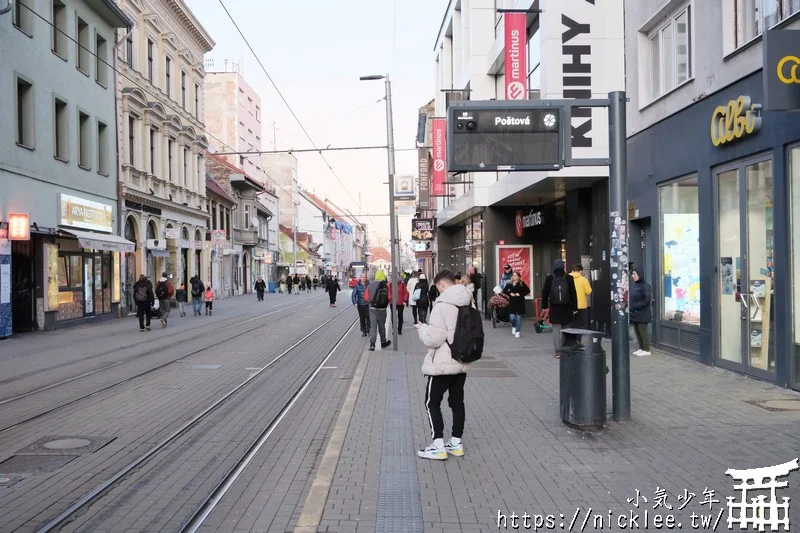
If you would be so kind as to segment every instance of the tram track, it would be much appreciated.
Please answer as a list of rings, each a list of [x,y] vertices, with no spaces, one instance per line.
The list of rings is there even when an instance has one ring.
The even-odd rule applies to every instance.
[[[0,435],[82,401],[140,378],[149,375],[181,360],[221,345],[225,343],[248,334],[264,326],[263,322],[256,325],[188,352],[183,352],[180,356],[171,358],[156,365],[86,393],[79,395],[45,410],[0,428]],[[107,370],[162,352],[186,343],[187,339],[183,338],[166,345],[159,345],[148,351],[137,353],[127,358],[76,376],[12,397],[0,400],[0,406],[14,402],[76,381]],[[288,309],[299,307],[309,302],[300,302],[231,324],[214,329],[215,336],[220,330],[228,330],[245,323],[252,322],[280,313],[281,318],[293,315],[303,310],[299,309],[287,314]]]
[[[135,472],[166,450],[192,429],[208,419],[211,415],[289,354],[300,347],[322,329],[348,311],[352,306],[348,305],[341,311],[326,320],[265,364],[243,381],[208,405],[156,444],[75,501],[62,512],[42,526],[38,531],[43,533],[59,530],[85,513],[88,509]],[[255,444],[249,447],[248,451],[224,477],[223,481],[216,486],[209,497],[204,500],[200,509],[207,510],[203,521],[214,507],[210,505],[216,494],[220,499],[224,494],[221,489],[232,480],[235,481],[234,472],[238,469],[243,469],[246,464],[263,444],[322,368],[353,328],[358,321],[354,320],[323,358],[321,363],[315,366],[315,370],[294,390],[289,399],[272,419],[266,430],[260,434]]]

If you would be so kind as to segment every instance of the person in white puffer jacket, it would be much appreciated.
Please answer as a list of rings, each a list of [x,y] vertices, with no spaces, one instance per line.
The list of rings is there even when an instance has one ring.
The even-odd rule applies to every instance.
[[[452,358],[449,345],[454,339],[459,306],[470,306],[472,299],[472,292],[462,284],[456,284],[455,276],[450,270],[443,270],[434,278],[434,283],[440,293],[433,308],[427,324],[417,324],[420,341],[428,348],[422,367],[422,372],[427,378],[425,401],[432,433],[433,443],[425,448],[418,451],[418,456],[422,458],[442,460],[447,459],[448,454],[460,457],[464,455],[462,439],[465,421],[464,386],[470,365],[461,363]],[[448,401],[453,413],[453,423],[451,439],[445,444],[443,438],[444,423],[441,410],[441,403],[446,391],[449,396]]]

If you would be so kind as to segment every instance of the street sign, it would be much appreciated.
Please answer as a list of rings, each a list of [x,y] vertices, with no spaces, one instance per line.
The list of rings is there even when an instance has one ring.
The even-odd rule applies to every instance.
[[[465,101],[455,102],[448,108],[447,125],[447,172],[532,170],[559,170],[564,164],[562,123],[565,122],[563,107],[544,101]]]

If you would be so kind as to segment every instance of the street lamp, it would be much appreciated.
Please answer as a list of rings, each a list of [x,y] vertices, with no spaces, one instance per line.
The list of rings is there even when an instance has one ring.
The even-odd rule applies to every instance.
[[[397,241],[397,232],[394,201],[394,185],[395,163],[392,108],[391,91],[391,85],[389,75],[375,75],[361,76],[360,81],[368,81],[385,80],[387,135],[388,167],[388,177],[390,221],[390,240],[391,272],[390,276],[392,287],[392,292],[391,296],[393,305],[397,308],[397,291],[398,277],[396,265],[397,261],[396,245]],[[393,314],[392,319],[392,350],[397,352],[398,346],[397,322]]]

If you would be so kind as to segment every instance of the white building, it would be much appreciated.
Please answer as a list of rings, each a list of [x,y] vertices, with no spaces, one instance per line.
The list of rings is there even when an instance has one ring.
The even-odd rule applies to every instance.
[[[136,22],[133,31],[117,36],[125,43],[119,47],[118,62],[122,75],[118,79],[121,92],[120,155],[122,166],[121,184],[124,197],[125,237],[137,243],[136,252],[127,258],[126,286],[129,291],[138,274],[144,273],[151,279],[158,279],[165,270],[177,284],[186,283],[193,276],[207,271],[210,251],[205,235],[209,225],[208,207],[205,192],[205,152],[209,142],[204,132],[204,54],[213,48],[214,42],[182,0],[119,0],[118,5]]]
[[[119,268],[120,252],[133,247],[118,237],[120,219],[117,207],[116,131],[113,50],[117,28],[131,27],[132,22],[113,1],[63,1],[17,0],[10,12],[0,15],[0,42],[3,48],[0,63],[0,112],[5,124],[0,130],[0,310],[0,338],[12,332],[49,329],[115,315],[120,301]],[[10,243],[5,237],[14,237],[17,231],[30,234]]]

